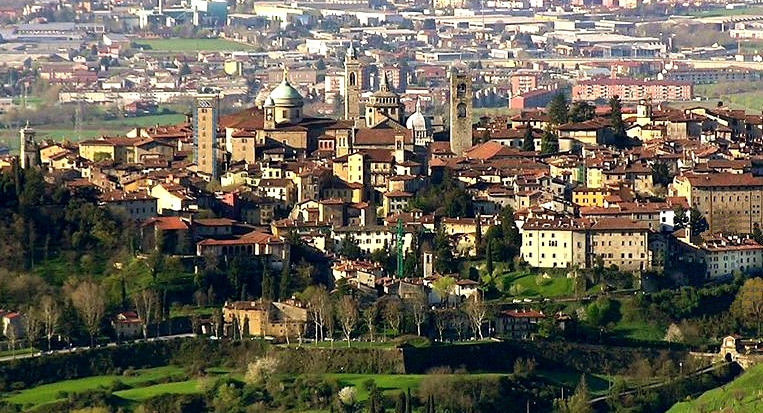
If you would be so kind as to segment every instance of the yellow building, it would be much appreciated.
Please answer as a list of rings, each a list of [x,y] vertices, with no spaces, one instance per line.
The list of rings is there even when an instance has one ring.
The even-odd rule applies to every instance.
[[[704,175],[687,175],[675,177],[669,189],[670,196],[682,196],[686,198],[690,206],[696,208],[703,214],[709,225],[708,232],[713,233],[721,232],[726,233],[748,234],[752,232],[755,226],[763,225],[763,178],[747,174],[716,173]]]
[[[572,200],[575,205],[582,207],[604,207],[605,203],[604,204],[605,197],[610,196],[610,191],[605,188],[597,188],[577,187],[572,192]]]

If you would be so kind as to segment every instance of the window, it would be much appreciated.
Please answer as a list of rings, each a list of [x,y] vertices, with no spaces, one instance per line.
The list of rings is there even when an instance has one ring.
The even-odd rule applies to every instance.
[[[457,117],[460,118],[465,118],[466,116],[466,105],[463,103],[459,103],[457,106]]]

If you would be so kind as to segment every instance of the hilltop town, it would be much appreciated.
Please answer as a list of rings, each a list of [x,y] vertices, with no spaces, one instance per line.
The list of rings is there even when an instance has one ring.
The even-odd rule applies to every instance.
[[[763,84],[763,10],[752,3],[585,1],[284,2],[238,0],[66,1],[11,0],[0,6],[0,307],[0,411],[156,412],[251,411],[441,412],[446,411],[633,412],[682,411],[677,402],[758,371],[763,301],[763,102],[757,92]],[[734,399],[741,411],[756,411],[755,403],[736,380]],[[734,404],[728,397],[707,412]]]

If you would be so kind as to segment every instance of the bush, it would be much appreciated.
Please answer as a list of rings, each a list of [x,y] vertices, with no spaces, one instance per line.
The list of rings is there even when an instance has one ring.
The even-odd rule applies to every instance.
[[[251,384],[259,384],[265,382],[277,371],[278,365],[278,359],[271,355],[272,356],[267,356],[257,359],[255,362],[249,363],[245,376],[246,383]]]
[[[112,393],[115,392],[122,390],[130,389],[132,387],[118,379],[114,379],[105,389]]]

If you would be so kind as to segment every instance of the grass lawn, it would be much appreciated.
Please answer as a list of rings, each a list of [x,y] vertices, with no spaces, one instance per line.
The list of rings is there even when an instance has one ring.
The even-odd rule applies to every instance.
[[[553,382],[573,388],[577,386],[580,380],[582,373],[572,369],[568,370],[545,370],[541,369],[536,371],[536,374]],[[590,391],[595,394],[606,392],[608,390],[610,381],[606,376],[591,375],[589,374],[585,376],[586,378],[586,382]]]
[[[223,39],[176,39],[141,39],[134,42],[136,48],[142,48],[147,52],[169,52],[173,53],[182,52],[211,51],[244,51],[253,50],[254,46]]]
[[[183,371],[180,367],[172,366],[165,366],[156,368],[141,370],[137,370],[135,375],[131,376],[115,375],[110,375],[96,376],[78,379],[69,380],[43,385],[23,390],[14,394],[6,394],[5,401],[12,403],[24,405],[39,405],[55,401],[59,399],[62,392],[81,392],[87,390],[96,389],[101,386],[109,386],[114,380],[119,380],[128,385],[133,386],[148,382],[165,378],[173,375],[182,373]]]
[[[500,282],[499,289],[510,296],[523,297],[543,296],[546,297],[565,296],[573,294],[573,279],[560,276],[550,276],[550,278],[541,278],[540,275],[524,271],[516,272],[506,273],[500,277]]]
[[[763,14],[763,8],[757,7],[751,8],[739,8],[731,9],[719,8],[715,8],[711,10],[690,14],[696,17],[712,17],[727,16],[744,15]]]
[[[650,341],[660,341],[664,339],[666,333],[665,329],[657,325],[644,322],[631,322],[619,321],[615,327],[614,332],[619,335],[625,337],[635,340]]]
[[[666,413],[720,412],[749,413],[756,413],[763,412],[763,397],[761,397],[761,381],[763,381],[763,365],[758,365],[751,368],[730,383],[718,388],[706,392],[694,400],[678,403]]]
[[[159,384],[145,387],[141,387],[125,390],[115,392],[114,395],[118,396],[124,399],[132,401],[141,401],[162,394],[191,394],[200,392],[199,383],[198,379],[185,381]]]
[[[356,388],[359,401],[364,401],[368,399],[368,394],[363,387],[363,383],[370,379],[374,380],[378,388],[384,393],[390,395],[394,395],[402,391],[406,391],[410,388],[412,391],[418,388],[421,380],[425,375],[384,375],[362,374],[329,374],[321,376],[328,379],[335,379],[343,387],[348,386]]]

